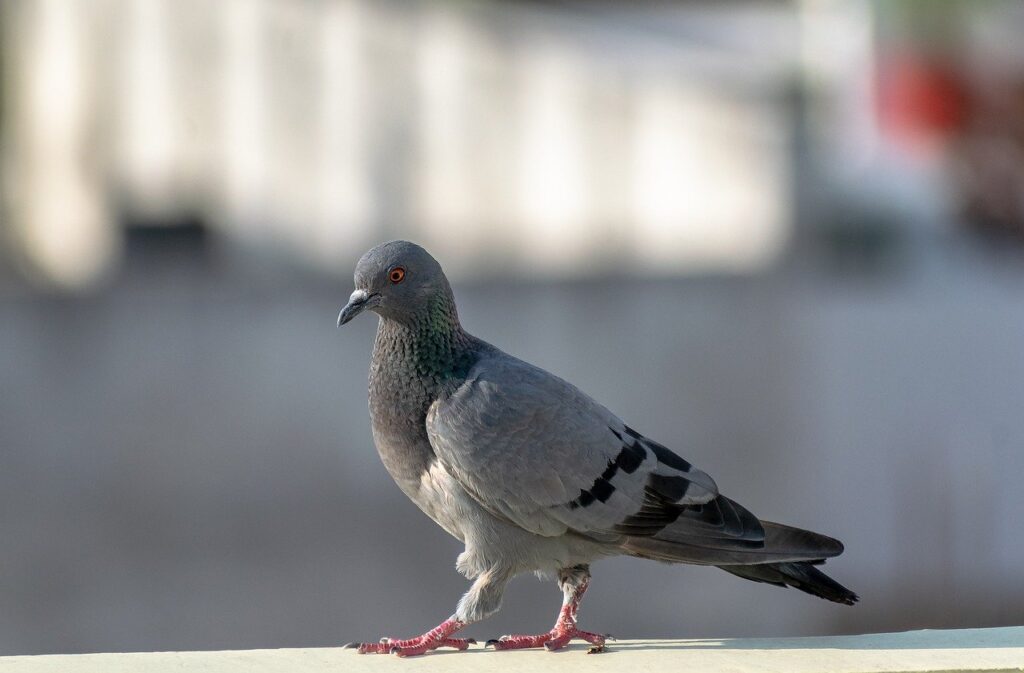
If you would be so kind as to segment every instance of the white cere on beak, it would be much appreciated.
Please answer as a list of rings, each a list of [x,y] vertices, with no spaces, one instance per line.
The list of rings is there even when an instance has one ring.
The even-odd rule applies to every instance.
[[[354,302],[365,301],[368,296],[368,292],[363,289],[357,289],[351,294],[349,299],[349,303]]]

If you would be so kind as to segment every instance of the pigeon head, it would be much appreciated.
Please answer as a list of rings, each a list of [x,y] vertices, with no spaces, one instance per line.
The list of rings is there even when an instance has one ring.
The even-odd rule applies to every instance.
[[[354,274],[355,290],[338,316],[338,326],[343,325],[365,310],[370,310],[385,318],[406,324],[419,322],[421,318],[441,313],[448,314],[456,320],[451,290],[440,264],[423,248],[411,242],[398,240],[381,244],[366,252],[357,263]]]

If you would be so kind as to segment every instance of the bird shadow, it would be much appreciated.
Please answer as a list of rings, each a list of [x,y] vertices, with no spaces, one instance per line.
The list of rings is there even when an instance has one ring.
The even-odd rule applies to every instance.
[[[691,639],[670,640],[633,640],[611,644],[610,651],[667,650],[905,650],[950,649],[1024,648],[1024,628],[1003,629],[927,630],[901,633],[887,633],[862,636],[839,636],[804,638]]]

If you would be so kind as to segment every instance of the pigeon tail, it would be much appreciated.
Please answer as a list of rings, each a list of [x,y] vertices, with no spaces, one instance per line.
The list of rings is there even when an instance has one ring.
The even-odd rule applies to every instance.
[[[717,537],[712,531],[699,531],[689,528],[667,529],[654,538],[628,538],[623,548],[633,555],[663,561],[715,565],[730,573],[748,580],[785,587],[790,586],[805,592],[834,602],[851,605],[858,601],[858,596],[816,568],[828,558],[840,555],[844,549],[842,543],[830,537],[810,531],[767,521],[758,521],[758,527],[763,533],[762,540]],[[745,511],[735,503],[725,500],[739,511]]]
[[[739,566],[722,565],[718,567],[739,577],[757,582],[761,582],[783,587],[788,586],[796,588],[804,592],[830,601],[847,605],[854,605],[859,599],[858,595],[846,588],[818,569],[813,562],[789,562]]]
[[[843,544],[836,539],[814,532],[758,519],[738,503],[720,495],[713,501],[701,506],[680,507],[677,520],[651,537],[630,536],[622,544],[623,550],[630,555],[664,561],[717,566],[759,564],[801,561],[816,561],[837,556],[843,552]]]

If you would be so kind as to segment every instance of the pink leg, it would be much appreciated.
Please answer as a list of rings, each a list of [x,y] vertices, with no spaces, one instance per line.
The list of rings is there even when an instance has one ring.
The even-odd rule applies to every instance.
[[[551,651],[563,648],[574,638],[582,639],[593,645],[587,653],[597,653],[605,651],[605,641],[611,637],[580,630],[576,625],[579,605],[589,584],[589,570],[587,566],[577,566],[560,572],[559,583],[563,590],[564,598],[562,607],[554,627],[547,633],[536,635],[508,635],[495,640],[489,640],[485,646],[492,646],[497,650],[532,648],[542,646]]]
[[[454,633],[466,625],[462,621],[452,618],[443,622],[437,627],[418,637],[407,639],[400,639],[383,638],[377,643],[349,643],[343,647],[348,648],[356,648],[359,654],[375,653],[380,654],[386,654],[393,653],[399,656],[409,656],[420,655],[439,647],[452,647],[458,650],[466,650],[470,644],[477,642],[472,639],[455,638],[449,637]]]

